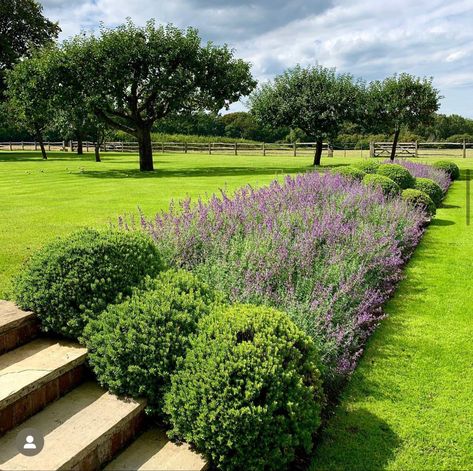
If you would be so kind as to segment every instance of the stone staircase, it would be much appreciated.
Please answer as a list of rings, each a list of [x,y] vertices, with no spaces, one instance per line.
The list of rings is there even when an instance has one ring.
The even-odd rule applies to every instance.
[[[144,401],[117,397],[100,388],[91,378],[85,365],[87,350],[76,343],[40,337],[38,324],[33,314],[19,310],[14,304],[0,300],[0,470],[70,470],[85,471],[102,469],[105,465],[107,470],[198,471],[206,469],[206,464],[202,457],[194,452],[186,445],[177,445],[169,441],[163,431],[146,423]],[[35,429],[44,436],[44,448],[34,456],[26,456],[19,451],[16,442],[17,435],[26,429]]]

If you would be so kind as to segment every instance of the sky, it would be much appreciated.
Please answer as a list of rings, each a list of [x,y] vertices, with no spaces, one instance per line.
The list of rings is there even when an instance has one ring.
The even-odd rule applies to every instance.
[[[203,39],[220,44],[226,43],[235,49],[236,56],[251,62],[253,75],[260,81],[269,80],[287,68],[299,64],[304,66],[318,64],[335,68],[340,72],[348,72],[367,81],[381,79],[391,74],[404,72],[434,78],[434,83],[443,97],[440,112],[447,114],[454,113],[473,118],[473,0],[249,0],[239,1],[219,0],[43,0],[44,13],[51,19],[58,21],[62,29],[61,40],[82,31],[97,30],[101,22],[109,28],[124,22],[128,17],[141,26],[152,17],[159,23],[172,23],[182,28],[190,26],[198,28]],[[244,109],[244,104],[235,104],[233,110]]]

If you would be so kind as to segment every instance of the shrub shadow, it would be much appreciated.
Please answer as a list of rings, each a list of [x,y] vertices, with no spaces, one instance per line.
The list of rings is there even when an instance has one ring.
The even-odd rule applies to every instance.
[[[446,220],[435,218],[434,217],[430,223],[431,226],[450,226],[455,224],[455,222],[448,220]]]
[[[340,408],[337,412],[337,419],[332,426],[327,427],[321,434],[316,443],[316,448],[312,458],[311,464],[308,469],[312,471],[378,471],[384,469],[390,460],[394,457],[395,451],[401,444],[401,440],[385,421],[364,409],[348,410]],[[323,460],[318,457],[323,456]]]

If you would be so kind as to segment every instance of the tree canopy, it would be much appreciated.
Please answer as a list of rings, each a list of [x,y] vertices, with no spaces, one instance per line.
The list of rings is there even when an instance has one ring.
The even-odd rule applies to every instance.
[[[304,68],[298,66],[288,70],[271,82],[262,85],[250,96],[250,104],[252,112],[260,121],[276,127],[281,126],[288,126],[294,129],[299,129],[312,138],[316,140],[316,150],[314,158],[314,165],[320,165],[323,141],[325,139],[332,140],[337,136],[344,122],[356,119],[364,88],[363,82],[357,81],[349,74],[337,74],[335,69],[318,66]]]
[[[151,128],[156,121],[176,113],[200,110],[217,111],[251,92],[256,84],[251,75],[249,64],[240,59],[235,59],[233,52],[226,46],[216,46],[211,43],[203,46],[196,30],[191,28],[183,31],[171,25],[157,26],[151,21],[144,27],[137,27],[131,21],[114,29],[102,28],[99,36],[89,35],[79,35],[64,44],[62,50],[68,62],[77,92],[86,96],[88,104],[96,115],[109,126],[133,135],[139,141],[140,157],[140,169],[144,171],[153,170]]]
[[[0,95],[5,86],[4,81],[4,77],[5,71],[11,69],[20,59],[30,56],[34,50],[50,43],[56,38],[60,30],[58,25],[44,17],[42,13],[42,7],[36,0],[1,0],[0,5]]]
[[[370,124],[371,130],[375,132],[394,132],[394,137],[391,158],[394,161],[400,131],[403,127],[414,129],[420,125],[425,125],[434,121],[436,112],[439,108],[440,95],[438,90],[433,87],[431,78],[424,78],[416,77],[406,73],[396,74],[381,81],[374,81],[369,84],[367,95],[367,114],[366,119]]]

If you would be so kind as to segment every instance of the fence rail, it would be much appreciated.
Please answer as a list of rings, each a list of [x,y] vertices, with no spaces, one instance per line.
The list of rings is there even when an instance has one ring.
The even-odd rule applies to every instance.
[[[314,155],[316,142],[287,143],[209,142],[152,142],[153,151],[159,153],[198,153],[238,155],[291,155],[295,156]],[[448,142],[399,142],[396,155],[400,157],[423,157],[440,155],[445,156],[466,158],[473,155],[473,143],[463,142],[452,143]],[[138,142],[130,141],[116,141],[114,142],[105,142],[100,145],[101,152],[139,152]],[[30,141],[12,142],[0,142],[0,151],[36,151],[40,149],[39,142]],[[388,157],[391,153],[392,142],[369,142],[369,157]],[[44,145],[47,151],[65,151],[74,152],[78,146],[78,141],[45,141]],[[323,151],[325,155],[332,156],[334,151],[342,151],[345,156],[347,151],[359,150],[361,158],[368,155],[363,153],[363,149],[354,144],[342,146],[333,146],[323,143]],[[94,150],[96,144],[89,141],[83,141],[83,149],[86,153]]]

